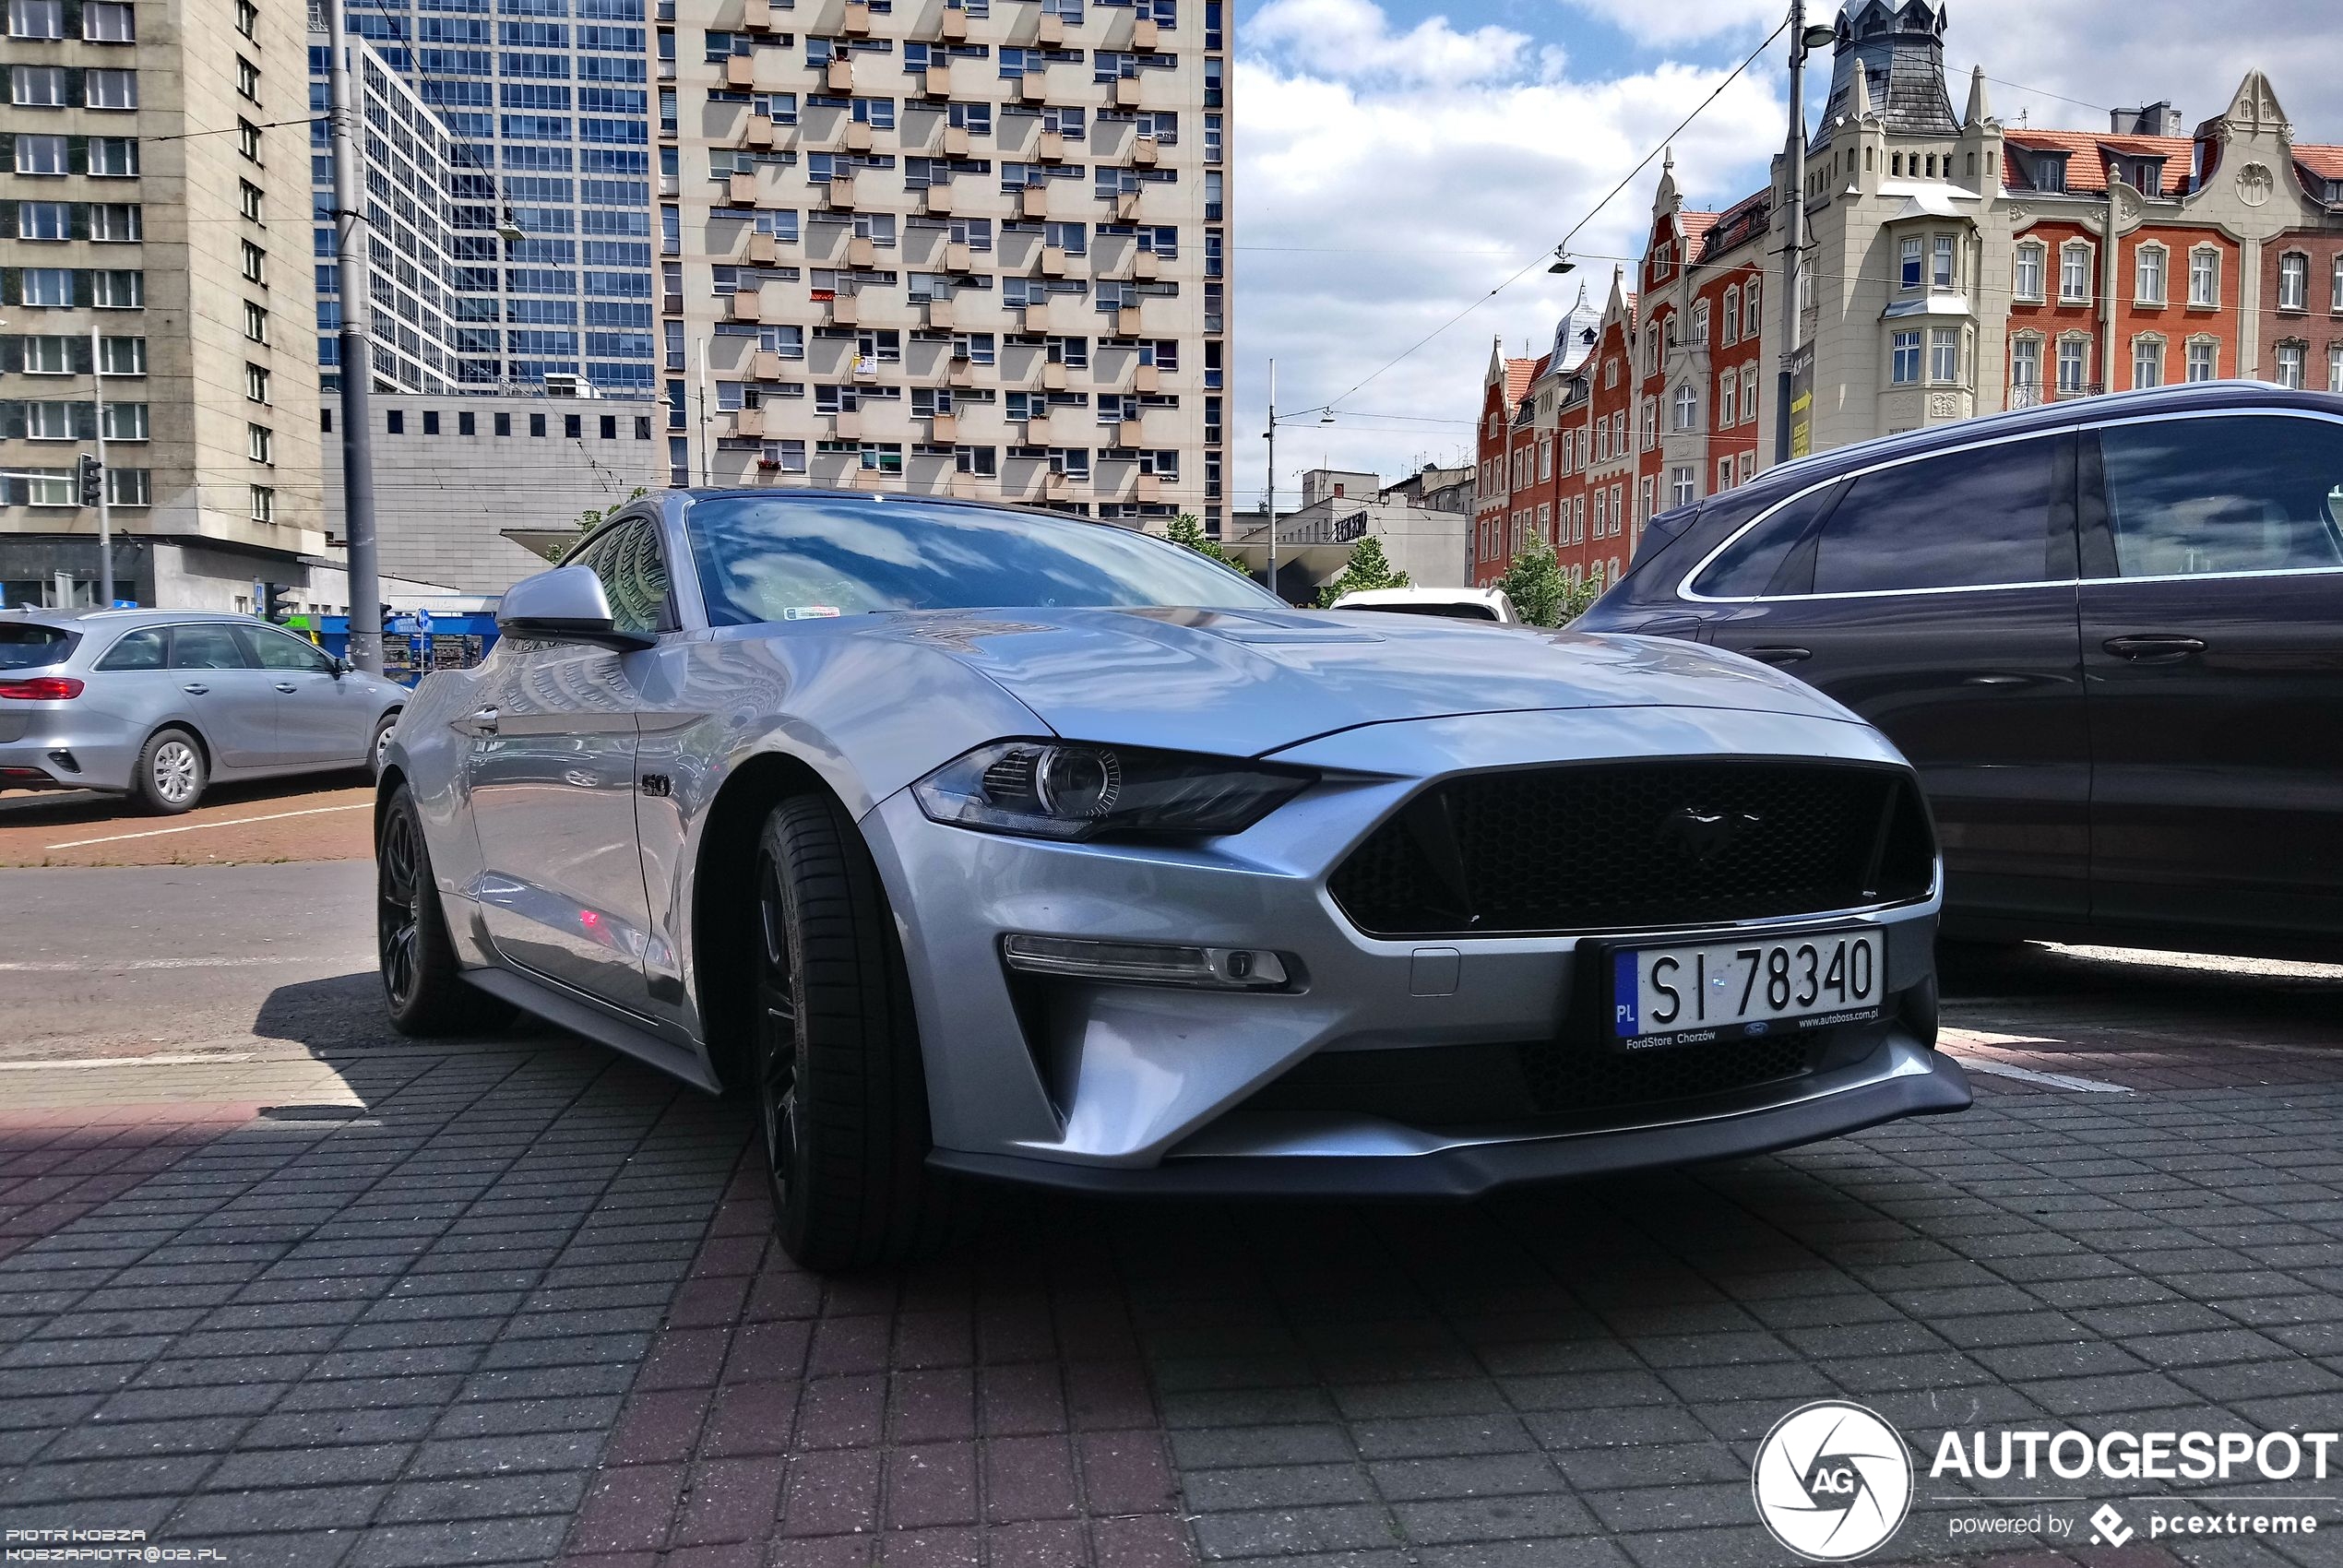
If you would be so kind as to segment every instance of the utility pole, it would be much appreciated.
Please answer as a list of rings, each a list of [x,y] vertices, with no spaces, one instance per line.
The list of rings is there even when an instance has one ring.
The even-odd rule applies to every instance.
[[[1835,38],[1832,29],[1806,27],[1804,0],[1791,0],[1788,30],[1790,42],[1789,78],[1789,125],[1784,190],[1789,202],[1787,234],[1782,278],[1783,343],[1778,375],[1775,462],[1790,459],[1793,383],[1792,364],[1801,349],[1802,317],[1799,285],[1807,237],[1803,191],[1807,154],[1803,84],[1804,65],[1809,50]]]
[[[1267,402],[1268,413],[1267,437],[1267,482],[1265,493],[1265,510],[1267,530],[1267,586],[1273,594],[1277,592],[1278,542],[1275,496],[1276,493],[1275,442],[1277,421],[1275,400],[1276,380],[1274,358],[1267,362]]]
[[[708,386],[708,340],[704,338],[699,339],[700,354],[696,384],[698,410],[698,424],[701,462],[701,483],[704,488],[712,488],[711,454]]]
[[[358,669],[379,676],[383,669],[381,607],[371,452],[371,375],[370,306],[364,270],[369,229],[362,207],[344,0],[325,0],[329,54],[329,125],[332,153],[339,325],[338,335],[348,587],[348,657]]]
[[[116,592],[113,558],[110,503],[111,478],[106,471],[105,418],[99,326],[92,324],[91,332],[94,424],[97,460],[100,471],[97,506],[99,529],[100,576],[99,609],[112,609]]]

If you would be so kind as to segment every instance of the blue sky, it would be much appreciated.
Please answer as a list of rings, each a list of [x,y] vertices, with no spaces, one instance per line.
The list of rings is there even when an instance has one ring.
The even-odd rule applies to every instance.
[[[1420,460],[1449,460],[1467,445],[1493,336],[1512,353],[1542,343],[1582,281],[1602,298],[1616,257],[1634,254],[1648,220],[1657,160],[1591,221],[1572,246],[1582,265],[1565,280],[1536,267],[1490,300],[1489,291],[1551,246],[1775,27],[1787,6],[1767,0],[1513,0],[1461,7],[1424,0],[1255,0],[1238,8],[1234,211],[1236,398],[1230,484],[1236,506],[1255,505],[1263,484],[1264,361],[1276,356],[1282,410],[1335,400],[1345,412],[1336,425],[1298,424],[1281,432],[1279,488],[1290,497],[1302,468],[1325,462],[1399,476]],[[2248,65],[2266,68],[2305,139],[2343,141],[2343,38],[2331,0],[2259,0],[2218,11],[2179,0],[1954,0],[1945,49],[1957,107],[1972,63],[1986,67],[1993,112],[2007,123],[2103,128],[2107,103],[2173,98],[2189,125],[2218,112]],[[1784,136],[1784,53],[1780,42],[1675,139],[1676,173],[1692,205],[1717,206],[1758,188]],[[1353,397],[1350,389],[1421,338],[1437,336]],[[1828,78],[1827,54],[1816,59],[1809,106]]]

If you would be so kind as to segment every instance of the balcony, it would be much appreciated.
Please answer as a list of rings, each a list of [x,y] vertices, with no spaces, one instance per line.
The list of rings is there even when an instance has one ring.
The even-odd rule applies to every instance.
[[[972,251],[966,243],[948,243],[943,247],[941,270],[957,274],[969,272],[972,265]]]
[[[836,94],[850,94],[854,89],[854,78],[853,63],[850,57],[834,57],[826,64],[825,83],[827,91]]]
[[[850,293],[838,295],[824,303],[823,324],[828,326],[850,326],[860,324],[860,305],[857,297]]]
[[[775,235],[753,231],[747,237],[744,259],[749,265],[768,266],[776,264],[779,258],[779,245]]]
[[[731,295],[729,315],[733,321],[758,322],[762,320],[761,289],[742,289]]]
[[[1135,499],[1142,503],[1156,503],[1165,499],[1165,493],[1168,487],[1164,476],[1142,473],[1136,476],[1136,492]]]
[[[1063,163],[1065,159],[1065,138],[1060,132],[1043,131],[1038,134],[1035,139],[1034,156],[1036,160],[1047,163]]]
[[[776,124],[769,115],[753,113],[748,117],[743,139],[745,146],[753,149],[769,149],[780,145]]]
[[[1135,20],[1131,40],[1131,48],[1136,52],[1153,52],[1158,46],[1160,33],[1158,22],[1150,18]]]
[[[931,328],[948,328],[957,326],[957,315],[954,302],[946,298],[932,297],[923,302],[925,325]]]
[[[931,444],[946,444],[955,442],[957,438],[957,420],[955,414],[939,412],[930,417],[928,437]]]
[[[838,411],[828,416],[830,422],[829,435],[837,440],[860,439],[862,433],[861,417],[859,411]]]
[[[947,42],[960,42],[966,40],[968,33],[968,17],[964,10],[955,7],[945,9],[940,18],[940,37]]]
[[[1062,247],[1044,244],[1039,249],[1038,274],[1049,278],[1063,278],[1067,275],[1068,259],[1066,251]]]
[[[758,350],[752,355],[749,367],[751,378],[760,382],[773,382],[780,379],[782,373],[782,362],[780,355],[777,351]]]
[[[1025,103],[1043,103],[1048,98],[1046,72],[1027,72],[1019,77],[1017,88],[1017,98]]]
[[[977,382],[976,367],[970,359],[956,354],[949,362],[946,375],[947,384],[956,388],[972,387]]]
[[[743,0],[743,30],[755,31],[777,31],[769,0]],[[785,26],[778,30],[788,30],[787,25],[793,19],[785,16],[781,19]]]
[[[819,206],[825,209],[841,211],[852,210],[856,204],[855,180],[850,176],[835,176],[820,190]]]
[[[2014,410],[2043,406],[2049,400],[2044,386],[2039,382],[2016,382],[2009,387],[2006,407]]]
[[[877,258],[875,243],[869,238],[855,236],[849,240],[846,248],[846,266],[855,269],[870,269],[875,267]]]
[[[1134,222],[1139,219],[1141,211],[1141,194],[1136,191],[1117,192],[1111,197],[1113,219],[1119,222]]]
[[[1042,488],[1042,493],[1045,500],[1059,501],[1071,501],[1077,497],[1076,481],[1071,475],[1053,470],[1047,476]]]
[[[847,0],[844,9],[842,30],[846,36],[869,36],[872,27],[871,9],[867,0]]]
[[[1134,165],[1141,167],[1153,167],[1160,161],[1160,151],[1159,139],[1152,136],[1137,136],[1134,137],[1130,159]]]
[[[1136,108],[1141,101],[1140,84],[1136,77],[1124,77],[1116,79],[1112,85],[1112,90],[1110,101],[1117,108]]]
[[[951,216],[956,210],[952,185],[947,183],[929,185],[922,194],[921,211],[929,216]]]
[[[746,90],[755,86],[755,63],[753,57],[735,54],[727,57],[725,70],[725,84],[732,89]]]
[[[1131,277],[1137,280],[1154,280],[1160,278],[1161,267],[1160,258],[1152,251],[1135,250],[1131,258]]]
[[[1026,220],[1035,220],[1046,218],[1048,210],[1047,190],[1042,186],[1027,185],[1018,192],[1018,212]]]
[[[948,62],[934,62],[919,74],[919,95],[928,98],[948,100],[954,96],[954,77],[952,65]]]
[[[1044,390],[1056,391],[1067,389],[1069,383],[1068,366],[1057,361],[1044,361],[1041,367],[1041,386]]]
[[[850,377],[855,383],[865,384],[876,383],[882,374],[879,361],[858,353],[851,362]]]
[[[1160,373],[1158,367],[1151,364],[1140,363],[1135,367],[1132,377],[1132,390],[1138,393],[1154,393],[1160,391]]]
[[[756,175],[753,172],[733,172],[729,175],[727,198],[730,205],[736,208],[754,208],[756,204]]]
[[[765,434],[765,421],[763,409],[744,409],[733,412],[730,435],[738,438],[761,438]]]
[[[874,139],[873,127],[865,122],[848,121],[844,126],[841,144],[846,150],[857,152],[865,152],[873,149]]]
[[[1054,14],[1045,14],[1038,18],[1034,40],[1037,44],[1046,47],[1061,45],[1065,38],[1064,18]]]
[[[965,127],[947,125],[944,126],[938,149],[942,155],[954,158],[966,158],[970,154],[970,135]]]

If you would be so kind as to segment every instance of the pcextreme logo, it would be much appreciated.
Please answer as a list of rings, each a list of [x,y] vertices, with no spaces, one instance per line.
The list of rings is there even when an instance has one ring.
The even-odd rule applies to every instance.
[[[1777,1541],[1797,1555],[1815,1562],[1844,1562],[1864,1555],[1890,1538],[1904,1521],[1912,1498],[1913,1474],[1909,1453],[1897,1430],[1871,1409],[1843,1401],[1816,1401],[1791,1411],[1770,1430],[1758,1447],[1753,1476],[1753,1491],[1759,1516]]]

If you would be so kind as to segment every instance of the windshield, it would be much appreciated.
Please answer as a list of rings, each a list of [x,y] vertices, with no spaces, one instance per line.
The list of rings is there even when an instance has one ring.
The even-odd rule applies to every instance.
[[[47,625],[0,624],[0,669],[21,669],[50,665],[65,661],[78,640],[77,635]]]
[[[1180,546],[1113,525],[981,507],[803,495],[712,498],[693,505],[686,525],[711,625],[733,625],[891,611],[973,609],[1023,606],[1258,608],[1283,606],[1250,579]]]

